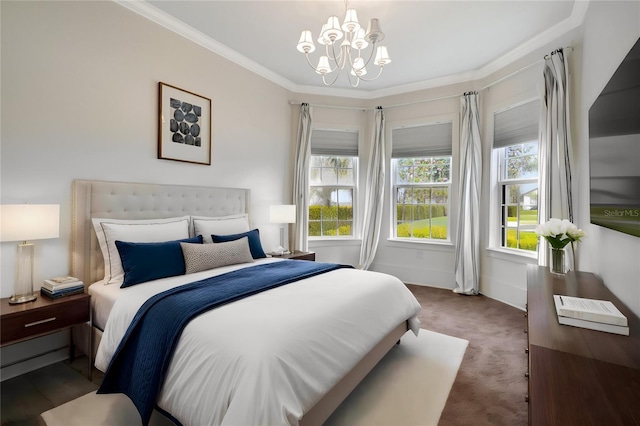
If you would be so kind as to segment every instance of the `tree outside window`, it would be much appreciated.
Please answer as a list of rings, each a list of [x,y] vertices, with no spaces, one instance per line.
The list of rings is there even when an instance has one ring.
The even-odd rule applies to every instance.
[[[353,220],[354,216],[353,205],[354,200],[357,165],[357,157],[321,155],[312,155],[310,162],[309,215],[309,224],[308,233],[309,237],[340,237],[353,236]]]
[[[501,243],[502,247],[536,252],[538,239],[535,233],[535,227],[538,222],[538,145],[537,141],[524,143],[498,148],[500,161],[500,178],[499,183],[501,198]]]
[[[448,229],[449,223],[449,203],[451,164],[451,156],[398,158],[393,160],[394,197],[396,214],[395,227],[395,238],[447,240],[449,235]]]

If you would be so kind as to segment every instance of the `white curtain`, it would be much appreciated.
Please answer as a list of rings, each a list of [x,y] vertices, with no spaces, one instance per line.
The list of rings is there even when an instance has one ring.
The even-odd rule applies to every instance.
[[[293,250],[308,251],[308,238],[307,234],[308,224],[308,215],[307,217],[309,199],[307,195],[309,183],[310,144],[312,129],[312,111],[308,103],[302,103],[300,109],[299,120],[297,134],[297,140],[293,190],[293,199],[296,205],[296,219],[293,246]]]
[[[368,269],[374,259],[378,245],[380,232],[384,198],[385,172],[385,130],[384,115],[382,107],[378,106],[375,112],[374,121],[374,128],[366,182],[365,195],[364,223],[361,249],[360,254],[359,267],[364,270]]]
[[[539,190],[539,217],[540,223],[544,223],[552,217],[574,221],[572,199],[572,146],[570,128],[570,85],[568,67],[564,49],[558,49],[545,57],[545,63],[543,75],[544,81],[540,122],[540,140],[539,157],[540,167]],[[547,265],[548,247],[546,240],[540,239],[538,258],[540,265]]]
[[[456,286],[453,292],[471,295],[478,295],[480,274],[480,251],[479,230],[482,159],[481,143],[479,123],[478,96],[476,92],[467,92],[461,99],[461,108],[462,112],[460,146],[460,189],[457,233],[455,253],[455,272]]]

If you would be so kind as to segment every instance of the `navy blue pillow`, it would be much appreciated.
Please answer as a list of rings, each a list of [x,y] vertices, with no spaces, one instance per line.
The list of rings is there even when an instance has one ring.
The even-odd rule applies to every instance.
[[[217,243],[233,241],[244,237],[248,237],[250,251],[254,259],[263,258],[267,257],[262,247],[259,235],[259,229],[255,229],[250,231],[242,233],[237,234],[223,235],[211,235],[213,242]]]
[[[137,284],[157,279],[185,274],[186,268],[180,242],[193,243],[203,243],[203,239],[201,235],[192,238],[163,242],[139,243],[131,242],[115,241],[122,262],[124,273],[124,278],[121,288],[128,287]]]

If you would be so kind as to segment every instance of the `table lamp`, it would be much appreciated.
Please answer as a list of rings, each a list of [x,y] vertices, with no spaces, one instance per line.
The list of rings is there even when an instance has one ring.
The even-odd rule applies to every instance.
[[[23,205],[0,205],[0,241],[22,241],[17,247],[14,287],[14,293],[9,300],[9,304],[17,304],[35,300],[37,296],[33,289],[34,253],[34,245],[27,241],[54,238],[59,238],[59,205],[46,205],[27,204]]]
[[[280,252],[275,254],[283,255],[290,252],[284,250],[284,224],[296,223],[296,205],[271,205],[270,208],[270,223],[281,223],[280,236],[280,246],[275,250]]]

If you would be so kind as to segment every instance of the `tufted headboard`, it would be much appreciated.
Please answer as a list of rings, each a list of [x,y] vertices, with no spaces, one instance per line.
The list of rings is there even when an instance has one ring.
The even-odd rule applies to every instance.
[[[91,219],[95,217],[121,219],[153,219],[189,215],[215,217],[249,212],[249,201],[250,193],[248,189],[119,182],[84,180],[74,180],[72,190],[73,205],[72,212],[71,274],[80,279],[88,286],[104,277],[104,265],[102,256],[92,224]]]

